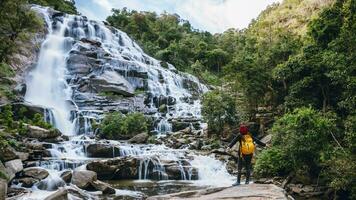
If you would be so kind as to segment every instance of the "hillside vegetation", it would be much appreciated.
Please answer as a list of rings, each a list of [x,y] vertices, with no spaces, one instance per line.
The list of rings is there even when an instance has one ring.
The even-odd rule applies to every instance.
[[[244,30],[230,29],[221,34],[212,35],[192,28],[189,22],[183,20],[177,15],[130,11],[126,9],[113,10],[113,15],[107,19],[110,24],[126,32],[140,43],[147,52],[157,58],[175,65],[178,69],[193,73],[208,83],[217,85],[219,89],[206,94],[203,99],[203,114],[209,126],[209,132],[219,136],[226,131],[226,127],[234,128],[241,121],[264,123],[257,116],[260,107],[267,108],[274,114],[275,122],[267,124],[267,132],[271,134],[273,147],[259,155],[255,168],[256,174],[260,176],[286,176],[290,174],[304,174],[314,182],[331,187],[341,199],[355,195],[355,142],[355,88],[355,47],[356,43],[355,28],[355,8],[356,4],[354,0],[310,0],[306,1],[296,0],[287,0],[282,3],[270,6]]]

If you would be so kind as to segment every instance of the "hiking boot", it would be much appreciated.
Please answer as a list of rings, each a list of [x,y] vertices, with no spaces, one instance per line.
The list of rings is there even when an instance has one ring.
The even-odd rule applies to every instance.
[[[247,180],[246,179],[245,184],[249,184],[249,180]]]
[[[240,182],[235,182],[235,183],[231,185],[233,186],[239,186],[240,184]]]

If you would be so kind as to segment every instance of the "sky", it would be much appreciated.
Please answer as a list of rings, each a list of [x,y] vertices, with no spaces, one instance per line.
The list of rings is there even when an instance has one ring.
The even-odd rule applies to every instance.
[[[213,33],[220,33],[230,28],[235,28],[242,29],[247,27],[251,20],[257,17],[261,11],[265,9],[269,5],[276,2],[280,2],[283,0],[75,0],[78,11],[90,19],[97,20],[105,20],[107,16],[111,14],[111,8],[121,8],[126,7],[131,10],[146,11],[154,11],[159,14],[165,11],[178,14],[181,18],[189,21],[192,25],[195,28]]]

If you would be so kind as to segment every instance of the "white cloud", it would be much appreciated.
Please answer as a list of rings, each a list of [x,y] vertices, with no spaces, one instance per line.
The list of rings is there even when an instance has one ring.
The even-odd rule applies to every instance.
[[[238,29],[246,28],[252,19],[257,17],[261,11],[265,9],[269,5],[275,2],[280,2],[283,0],[154,0],[156,1],[148,0],[117,0],[113,1],[107,0],[77,0],[77,2],[85,1],[85,4],[90,3],[94,5],[89,6],[85,5],[85,9],[81,9],[80,2],[78,7],[79,11],[91,18],[93,17],[97,19],[104,20],[111,12],[111,8],[121,8],[125,7],[136,10],[155,11],[160,13],[166,10],[167,12],[179,14],[183,19],[189,20],[194,27],[212,32],[212,33],[221,32],[229,28],[240,28]],[[99,6],[104,13],[100,13],[98,8]]]

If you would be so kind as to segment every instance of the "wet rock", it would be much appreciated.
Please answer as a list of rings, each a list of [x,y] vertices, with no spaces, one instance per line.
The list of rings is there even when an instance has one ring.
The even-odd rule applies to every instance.
[[[69,183],[71,182],[72,176],[72,171],[67,170],[69,171],[64,171],[60,176],[64,182]]]
[[[4,165],[6,169],[5,169],[8,175],[10,180],[14,178],[16,174],[17,173],[23,170],[23,164],[21,160],[20,159],[17,159],[13,160],[5,162],[5,165]]]
[[[32,138],[36,138],[41,141],[41,140],[55,138],[61,135],[61,133],[56,129],[52,130],[48,130],[37,126],[28,125],[27,127],[28,129],[27,136]]]
[[[95,76],[91,77],[87,80],[92,90],[90,91],[94,91],[98,93],[101,92],[112,92],[116,94],[118,94],[129,97],[134,95],[134,89],[133,87],[125,78],[114,71],[105,71],[104,73],[99,76]]]
[[[118,167],[116,165],[109,163],[109,161],[95,161],[87,164],[87,169],[93,171],[94,171],[97,173],[97,177],[102,180],[106,180],[111,179],[115,176],[115,173]]]
[[[62,188],[58,190],[54,193],[45,198],[44,200],[68,200],[68,191],[66,189]]]
[[[170,179],[181,180],[185,176],[186,178],[190,177],[188,172],[192,172],[192,179],[197,179],[197,169],[193,168],[187,161],[183,160],[179,161],[171,160],[162,160],[158,161],[158,158],[154,157],[144,157],[146,158],[128,156],[130,157],[123,157],[101,161],[95,161],[87,164],[87,169],[94,171],[97,173],[99,179],[112,179],[116,180],[133,179],[142,178],[155,179],[159,179],[165,175]],[[159,170],[157,173],[157,167],[165,170],[163,171]],[[156,165],[160,162],[160,166]]]
[[[85,170],[74,170],[73,173],[71,183],[77,186],[82,189],[86,189],[91,186],[91,184],[92,182],[97,180],[97,173],[93,171]]]
[[[10,187],[8,188],[7,189],[7,196],[9,200],[16,200],[21,198],[24,194],[29,192],[29,190],[24,188],[16,188]]]
[[[20,186],[29,188],[32,187],[35,183],[39,182],[39,180],[34,178],[29,177],[26,177],[18,179],[15,181],[18,182],[22,184],[22,185]]]
[[[4,162],[16,159],[18,158],[18,155],[16,155],[16,151],[11,147],[7,147],[5,148],[0,148],[0,159],[3,163]]]
[[[24,169],[22,175],[23,173],[23,176],[31,177],[39,180],[42,180],[48,177],[49,174],[47,170],[39,167],[32,167],[30,168],[26,168]]]
[[[103,194],[115,194],[115,192],[116,192],[114,188],[113,188],[108,184],[101,181],[96,180],[91,183],[94,188],[99,191],[102,191]]]
[[[141,133],[131,138],[128,142],[133,143],[142,144],[146,143],[149,137],[148,133],[144,132],[145,133]]]
[[[7,191],[8,185],[7,180],[3,179],[0,178],[0,200],[6,199],[5,198],[7,195]]]
[[[99,158],[111,158],[115,157],[120,156],[120,149],[111,145],[107,144],[103,144],[97,143],[95,144],[89,144],[86,148],[86,154],[88,157]]]
[[[88,43],[94,46],[101,47],[101,42],[98,41],[85,38],[83,38],[79,40],[82,42],[87,43]]]

